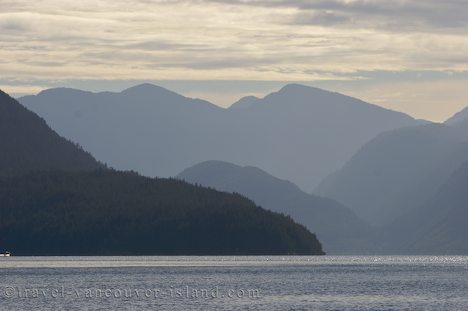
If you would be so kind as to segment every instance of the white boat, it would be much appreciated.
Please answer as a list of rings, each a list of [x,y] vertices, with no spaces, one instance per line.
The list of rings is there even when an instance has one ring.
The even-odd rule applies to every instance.
[[[2,252],[4,253],[0,253],[0,257],[10,257],[11,255],[11,253],[9,252]]]

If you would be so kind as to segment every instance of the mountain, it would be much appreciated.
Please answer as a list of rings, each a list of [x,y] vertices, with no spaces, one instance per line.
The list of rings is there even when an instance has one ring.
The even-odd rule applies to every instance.
[[[229,109],[246,109],[252,106],[255,102],[259,100],[259,98],[254,96],[247,96],[242,98],[230,106]]]
[[[413,208],[421,205],[434,194],[437,190],[464,161],[468,156],[468,138],[463,131],[456,128],[440,124],[429,124],[390,131],[380,135],[367,144],[340,170],[328,178],[316,189],[315,193],[335,199],[349,207],[365,220],[375,225],[386,225]]]
[[[17,255],[260,255],[287,254],[318,255],[323,254],[320,242],[307,229],[284,216],[264,210],[240,195],[229,194],[191,185],[184,182],[168,179],[150,179],[136,174],[106,170],[91,172],[54,172],[32,173],[0,181],[0,245]]]
[[[14,99],[0,90],[0,178],[27,172],[31,170],[47,170],[51,169],[70,170],[93,170],[102,166],[88,153],[82,150],[80,147],[61,137],[47,126],[46,122],[35,114],[27,110]]]
[[[4,93],[0,92],[0,206],[0,249],[8,249],[17,255],[98,255],[197,254],[323,254],[320,241],[304,227],[295,223],[288,217],[264,210],[240,195],[228,194],[169,179],[154,179],[142,177],[135,173],[113,171],[95,161],[90,155],[72,143],[62,138],[50,129],[44,121]]]
[[[347,96],[301,85],[287,85],[279,91],[257,100],[251,98],[235,105],[243,109],[224,109],[201,100],[187,98],[159,87],[147,84],[134,87],[119,93],[93,93],[69,89],[53,89],[42,92],[35,96],[27,96],[20,99],[21,103],[44,118],[52,128],[62,135],[80,144],[98,159],[117,169],[129,169],[137,171],[144,175],[166,177],[175,175],[185,168],[210,159],[222,160],[240,165],[248,165],[258,167],[278,177],[292,181],[304,189],[311,190],[325,177],[342,166],[361,146],[381,132],[419,123],[407,115],[381,108]]]
[[[66,137],[80,144],[97,158],[104,161],[116,169],[137,171],[148,176],[168,177],[181,170],[180,165],[187,165],[195,159],[205,159],[206,142],[213,145],[222,138],[216,136],[209,127],[218,119],[222,109],[205,101],[190,99],[156,86],[144,84],[126,90],[120,93],[101,92],[95,93],[63,88],[46,90],[35,96],[29,96],[19,99],[26,107],[44,117],[50,126]]]
[[[453,116],[447,120],[446,119],[445,124],[450,125],[455,125],[458,123],[468,120],[468,107],[457,113]]]
[[[466,225],[468,221],[468,192],[466,188],[468,184],[468,162],[465,162],[445,183],[428,202],[400,217],[387,227],[383,234],[378,236],[379,240],[378,245],[382,247],[393,254],[401,253],[403,254],[448,255],[468,255],[468,226]]]
[[[229,163],[217,161],[207,161],[189,168],[180,173],[177,178],[193,183],[223,191],[239,193],[251,199],[264,208],[290,216],[296,221],[304,225],[310,230],[316,233],[318,237],[323,243],[325,251],[329,254],[359,253],[365,251],[364,241],[371,232],[370,227],[357,217],[351,210],[332,200],[311,195],[300,190],[297,186],[290,182],[276,178],[255,167],[242,167]]]

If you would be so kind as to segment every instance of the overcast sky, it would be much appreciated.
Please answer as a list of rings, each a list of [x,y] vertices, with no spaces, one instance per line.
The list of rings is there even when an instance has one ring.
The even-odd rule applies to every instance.
[[[299,82],[341,92],[421,118],[443,120],[468,104],[468,0],[368,1],[256,0],[86,0],[73,1],[53,0],[0,0],[0,88],[12,94],[34,93],[49,87],[68,86],[92,90],[119,90],[140,82],[152,82],[193,97],[202,97],[222,106],[227,106],[242,96],[251,94],[261,96],[289,82]]]

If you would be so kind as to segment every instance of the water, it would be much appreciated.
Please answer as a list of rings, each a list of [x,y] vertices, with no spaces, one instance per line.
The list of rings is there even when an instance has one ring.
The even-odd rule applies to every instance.
[[[142,310],[233,310],[240,309],[263,310],[468,310],[468,257],[366,257],[360,256],[280,257],[20,257],[0,258],[0,310],[113,310],[117,309]]]

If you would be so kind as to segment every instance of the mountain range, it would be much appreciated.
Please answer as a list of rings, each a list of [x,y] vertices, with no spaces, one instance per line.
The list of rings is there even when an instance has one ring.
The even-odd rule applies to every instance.
[[[375,234],[368,243],[370,253],[383,254],[468,255],[468,233],[466,226],[468,219],[468,200],[466,188],[468,181],[468,114],[466,108],[443,124],[430,124],[408,127],[390,131],[381,134],[362,147],[359,152],[350,159],[346,165],[323,181],[314,193],[331,197],[351,208],[356,214],[376,227]]]
[[[395,254],[450,255],[468,255],[468,202],[468,161],[459,167],[443,185],[429,200],[419,207],[413,209],[390,224],[386,226],[374,240],[376,252]]]
[[[213,188],[217,190],[242,194],[252,200],[257,204],[269,210],[291,216],[295,221],[304,225],[310,230],[316,233],[318,238],[322,241],[327,254],[356,254],[365,252],[366,246],[364,242],[372,232],[370,226],[360,219],[349,209],[337,202],[329,199],[315,196],[304,192],[291,182],[279,179],[255,167],[242,167],[229,163],[218,161],[207,161],[186,169],[176,177],[191,183]]]
[[[18,255],[243,255],[290,254],[323,255],[322,247],[315,235],[286,216],[262,209],[246,198],[239,195],[225,193],[175,180],[143,177],[133,172],[120,172],[107,168],[78,146],[60,137],[39,117],[26,109],[8,95],[0,91],[0,249],[7,249]]]
[[[455,170],[459,168],[464,161],[468,159],[468,137],[462,129],[441,124],[428,124],[400,129],[381,134],[361,148],[359,152],[350,159],[344,167],[324,180],[316,190],[315,193],[332,198],[348,206],[359,216],[374,225],[385,225],[412,208],[422,205],[433,194],[437,191]]]
[[[96,218],[111,233],[101,242],[118,247],[112,238],[117,228],[152,235],[162,248],[141,248],[131,250],[142,253],[180,253],[189,246],[181,242],[173,250],[157,238],[157,234],[176,236],[179,229],[189,237],[230,236],[239,232],[244,240],[253,232],[257,237],[247,246],[234,238],[227,249],[218,238],[209,239],[209,249],[222,253],[251,253],[259,243],[262,253],[322,253],[322,246],[313,232],[324,242],[323,249],[333,254],[468,254],[468,235],[466,229],[468,198],[465,191],[468,180],[468,110],[461,111],[443,124],[422,121],[339,94],[300,85],[289,85],[263,98],[244,97],[226,110],[203,100],[187,98],[157,86],[145,84],[117,93],[108,92],[94,93],[70,89],[53,89],[20,99],[22,104],[46,119],[48,123],[69,141],[58,136],[40,118],[23,108],[4,93],[0,107],[4,113],[0,145],[9,151],[3,154],[0,163],[4,167],[0,181],[0,237],[24,237],[29,231],[17,231],[37,227],[43,229],[35,220],[53,225],[54,230],[64,230],[60,240],[50,240],[50,230],[34,232],[52,245],[62,245],[57,249],[48,249],[53,253],[67,252],[66,245],[84,242],[69,239],[85,234],[65,221],[67,230],[60,226],[60,219],[79,219],[80,223],[94,224],[85,230],[97,230]],[[94,160],[91,154],[100,161],[120,170],[133,170],[148,176],[176,176],[195,185],[169,179],[149,178],[133,173],[117,172]],[[119,204],[110,204],[115,188],[119,194]],[[123,249],[111,248],[104,250],[112,254]],[[138,231],[137,223],[142,223],[147,231]],[[153,210],[154,217],[139,217]],[[136,206],[134,214],[124,206]],[[43,170],[26,177],[25,172]],[[133,192],[126,192],[125,183]]]
[[[228,110],[202,100],[188,98],[154,85],[144,84],[116,93],[106,92],[94,93],[70,89],[50,89],[33,96],[22,97],[18,100],[26,107],[44,118],[51,127],[61,135],[81,145],[98,159],[117,169],[134,170],[144,175],[165,177],[174,176],[185,168],[210,159],[225,161],[239,165],[248,165],[260,168],[280,178],[292,181],[304,190],[311,191],[324,178],[341,167],[363,144],[384,131],[421,123],[402,113],[388,110],[344,95],[302,85],[292,84],[262,98],[249,97],[242,99]]]

